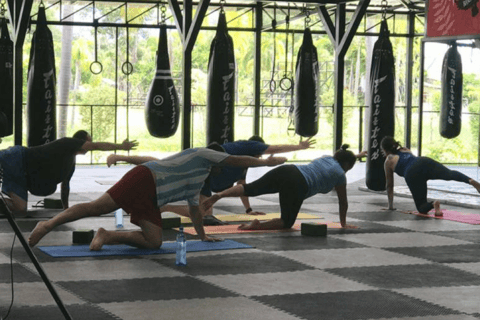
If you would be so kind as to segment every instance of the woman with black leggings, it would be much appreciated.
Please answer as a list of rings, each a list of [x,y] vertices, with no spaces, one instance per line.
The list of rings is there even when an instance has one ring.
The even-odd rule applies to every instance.
[[[318,193],[329,193],[334,187],[338,195],[340,222],[342,227],[346,227],[346,214],[348,206],[346,191],[346,180],[345,173],[354,166],[357,156],[347,149],[349,145],[343,145],[341,149],[336,152],[334,156],[326,156],[313,160],[309,165],[282,165],[271,170],[259,179],[251,183],[243,185],[237,185],[214,195],[206,200],[202,205],[204,210],[209,209],[215,202],[224,197],[256,196],[267,194],[279,193],[281,212],[281,218],[264,221],[255,220],[248,224],[241,225],[239,229],[277,229],[292,228],[304,200]]]
[[[386,156],[385,167],[385,171],[387,184],[388,206],[388,210],[395,210],[393,207],[393,173],[395,172],[400,176],[404,177],[413,197],[417,210],[421,213],[427,213],[434,207],[436,216],[442,216],[443,214],[441,210],[439,201],[427,202],[427,180],[452,180],[466,183],[472,185],[480,192],[480,184],[462,173],[457,171],[451,170],[433,159],[426,157],[417,157],[412,154],[409,149],[401,147],[399,143],[391,137],[387,136],[381,140],[381,147]]]

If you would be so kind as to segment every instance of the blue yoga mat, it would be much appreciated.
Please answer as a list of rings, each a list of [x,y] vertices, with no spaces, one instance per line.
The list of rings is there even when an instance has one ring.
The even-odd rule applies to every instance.
[[[84,257],[107,256],[126,256],[143,255],[164,254],[175,253],[176,246],[176,242],[170,242],[166,243],[163,243],[161,249],[141,249],[126,245],[104,245],[100,251],[90,251],[89,245],[57,246],[39,246],[38,248],[43,252],[53,257]],[[198,240],[194,240],[190,241],[187,241],[187,252],[209,251],[218,250],[254,248],[251,246],[231,240],[226,240],[218,242],[205,242]]]

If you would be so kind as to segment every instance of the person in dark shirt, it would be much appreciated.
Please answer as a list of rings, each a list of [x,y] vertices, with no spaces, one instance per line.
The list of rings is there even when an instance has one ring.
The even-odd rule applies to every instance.
[[[139,144],[135,141],[124,140],[121,144],[105,142],[93,142],[91,137],[85,130],[80,130],[71,138],[62,138],[40,146],[30,147],[16,146],[0,151],[0,166],[3,172],[2,192],[10,197],[6,203],[14,213],[25,213],[27,209],[28,192],[37,196],[48,196],[55,192],[58,184],[61,183],[61,198],[64,209],[68,208],[69,189],[69,182],[75,170],[75,161],[76,155],[95,150],[109,151],[114,150],[131,150]]]
[[[436,180],[457,181],[472,185],[480,193],[480,183],[473,179],[458,171],[448,169],[442,164],[428,157],[417,157],[412,154],[410,150],[401,146],[393,137],[387,136],[381,140],[381,148],[386,157],[384,165],[386,177],[386,184],[389,210],[396,210],[393,206],[394,192],[394,172],[404,178],[413,197],[417,209],[419,213],[426,214],[433,208],[435,216],[444,216],[440,207],[440,203],[438,200],[431,202],[427,200],[427,180]]]

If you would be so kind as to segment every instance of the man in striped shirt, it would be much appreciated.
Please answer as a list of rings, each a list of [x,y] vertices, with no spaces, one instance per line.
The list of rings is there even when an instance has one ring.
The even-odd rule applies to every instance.
[[[234,156],[218,151],[223,150],[217,143],[205,148],[187,149],[172,156],[160,160],[148,157],[134,157],[136,166],[124,175],[121,180],[117,183],[98,199],[92,202],[79,204],[71,207],[48,221],[40,221],[30,236],[29,241],[30,246],[34,246],[48,233],[57,226],[86,217],[98,216],[110,213],[121,208],[131,216],[131,222],[139,226],[142,230],[125,232],[108,231],[102,228],[98,230],[90,245],[90,250],[100,250],[104,244],[122,243],[142,248],[159,248],[162,243],[162,229],[160,207],[166,203],[184,200],[188,202],[191,218],[197,233],[203,241],[216,241],[217,239],[206,235],[203,226],[199,205],[200,190],[213,167],[226,165],[243,167],[274,166],[284,163],[287,158],[279,157],[270,157],[266,159],[260,159],[248,156]]]

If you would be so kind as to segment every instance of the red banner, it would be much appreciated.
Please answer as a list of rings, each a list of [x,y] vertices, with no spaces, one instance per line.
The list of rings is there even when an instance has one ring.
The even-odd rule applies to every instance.
[[[478,0],[428,0],[427,17],[427,37],[446,37],[457,36],[480,35],[480,16],[478,6]]]

